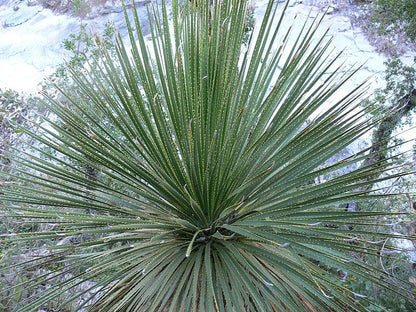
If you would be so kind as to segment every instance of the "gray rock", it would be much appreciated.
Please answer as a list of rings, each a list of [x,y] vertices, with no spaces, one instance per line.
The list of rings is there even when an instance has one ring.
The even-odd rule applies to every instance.
[[[23,2],[20,0],[0,0],[0,6],[11,7],[21,4]]]
[[[42,6],[46,8],[50,9],[56,12],[63,13],[69,12],[72,7],[72,1],[68,0],[40,0]]]
[[[42,8],[38,6],[28,6],[24,5],[26,6],[20,6],[18,10],[12,10],[11,12],[2,22],[3,27],[7,28],[8,27],[15,27],[23,24],[29,21],[42,11]]]

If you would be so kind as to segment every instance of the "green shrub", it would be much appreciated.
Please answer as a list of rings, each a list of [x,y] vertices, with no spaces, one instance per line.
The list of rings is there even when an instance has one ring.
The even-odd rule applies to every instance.
[[[412,127],[416,105],[416,65],[406,66],[398,57],[387,61],[384,76],[387,86],[375,90],[376,110],[373,104],[371,108],[374,115],[383,121],[382,129],[378,128],[373,137],[374,144],[379,143],[398,147],[398,149],[392,148],[385,152],[391,157],[398,153],[397,162],[402,162],[404,166],[409,166],[409,171],[414,171],[414,164],[402,156],[403,149],[400,144],[403,140],[394,135],[394,132],[413,131]],[[414,311],[416,289],[414,269],[415,263],[409,259],[409,254],[396,251],[404,261],[400,261],[382,253],[386,244],[391,243],[389,239],[382,242],[379,255],[366,257],[365,262],[386,271],[394,279],[414,281],[402,290],[413,300],[407,300],[388,290],[379,287],[372,282],[354,279],[348,280],[354,291],[366,295],[381,305],[383,309],[377,308],[371,305],[367,307],[369,311]],[[389,192],[406,194],[404,196],[385,199],[374,202],[362,203],[361,208],[365,210],[380,209],[390,212],[412,212],[416,201],[414,192],[416,185],[415,174],[397,180],[389,188]],[[416,228],[414,218],[398,216],[391,219],[391,231],[414,236]],[[413,159],[416,154],[416,150],[413,146]],[[407,243],[413,244],[414,238]],[[387,249],[388,252],[396,252],[391,250]],[[372,241],[371,235],[368,240]]]
[[[391,57],[395,57],[407,52],[415,49],[416,39],[416,2],[412,0],[364,0],[355,2],[356,5],[351,8],[350,12],[350,16],[353,22],[365,32],[371,44],[377,48],[377,51],[385,54]]]
[[[374,0],[374,8],[372,14],[372,21],[377,24],[378,31],[382,34],[386,34],[394,32],[398,33],[404,31],[414,43],[416,40],[416,2],[413,0]]]
[[[397,287],[403,287],[402,292],[406,294],[409,300],[386,288],[382,288],[370,281],[364,280],[360,280],[354,277],[347,277],[346,280],[353,291],[369,298],[374,302],[376,302],[381,306],[375,307],[371,302],[367,307],[367,311],[389,311],[394,312],[413,311],[416,303],[416,287],[414,280],[416,276],[414,270],[414,250],[408,250],[408,252],[403,252],[394,248],[403,243],[398,239],[387,238],[376,243],[377,235],[366,234],[366,240],[378,246],[379,252],[375,255],[366,255],[363,260],[368,264],[378,268],[386,273],[393,283],[397,283],[397,281],[414,281],[404,286],[399,284]],[[416,198],[412,192],[415,188],[416,184],[414,177],[408,177],[400,179],[391,185],[388,191],[392,193],[403,193],[405,195],[379,199],[361,203],[361,209],[365,211],[383,210],[389,212],[395,212],[400,213],[413,210],[412,205]],[[390,232],[401,233],[411,236],[415,236],[416,224],[414,219],[399,215],[389,217],[390,229],[384,229]],[[381,229],[374,227],[368,227],[364,225],[364,230],[375,233]],[[413,242],[408,241],[408,248]],[[387,218],[384,216],[379,218]]]
[[[386,86],[383,88],[377,89],[375,93],[376,95],[376,100],[382,105],[388,107],[394,105],[403,97],[412,93],[413,90],[416,89],[416,58],[414,59],[414,63],[410,66],[406,65],[398,58],[393,58],[385,62],[386,69],[384,73],[384,79],[386,82]]]
[[[39,116],[44,114],[44,117],[53,118],[53,114],[46,114],[39,98],[31,96],[24,97],[11,89],[0,93],[0,108],[1,116],[0,123],[2,172],[12,172],[15,166],[14,157],[20,153],[30,151],[32,144],[35,149],[34,154],[40,147],[42,151],[39,156],[44,160],[52,161],[58,154],[54,149],[46,146],[41,146],[24,134],[22,128],[31,128],[35,133],[37,128],[32,126],[40,121]],[[37,289],[25,290],[23,286],[40,271],[48,272],[52,269],[56,270],[62,268],[58,262],[39,267],[26,266],[10,273],[0,275],[0,289],[5,295],[5,299],[0,299],[0,310],[9,311],[18,310],[23,300],[29,298],[50,285],[57,282],[55,278]],[[87,60],[91,60],[98,55],[99,51],[93,40],[97,40],[94,35],[90,34],[85,24],[81,24],[80,31],[69,36],[62,44],[69,55],[67,63],[74,69],[84,72]],[[16,264],[18,260],[29,259],[34,255],[46,252],[43,247],[51,243],[47,240],[33,242],[29,241],[17,242],[10,244],[3,244],[0,251],[1,264],[10,266]],[[70,77],[67,65],[60,65],[42,87],[44,92],[60,101],[70,105],[68,101],[56,92],[56,88],[65,87],[67,93],[69,94],[81,104],[82,100],[77,93],[76,83]],[[32,220],[33,224],[29,222],[24,223],[12,216],[2,219],[0,226],[0,233],[31,232],[50,230],[51,226],[38,227],[36,220]],[[111,40],[114,35],[114,29],[111,23],[107,23],[100,37],[109,51],[114,51],[114,46]],[[67,292],[42,306],[43,309],[54,311],[71,293]],[[94,177],[96,172],[82,162],[65,159],[73,165],[84,171],[87,177]],[[17,180],[9,176],[1,181],[0,188]],[[70,292],[75,293],[82,293],[82,286],[79,290],[75,287]],[[13,291],[15,287],[23,291]],[[89,107],[90,111],[94,113],[93,107]],[[69,106],[75,111],[75,106]],[[8,209],[6,213],[11,213]]]
[[[16,173],[16,166],[13,155],[18,151],[23,153],[28,150],[34,141],[31,137],[24,135],[23,128],[30,129],[36,131],[35,123],[39,122],[40,118],[44,111],[43,107],[39,105],[37,97],[24,97],[17,92],[12,90],[0,91],[0,171],[4,177],[0,180],[0,195],[4,190],[18,181],[11,176]],[[5,274],[0,274],[0,293],[5,293],[7,296],[0,296],[0,311],[9,311],[27,296],[22,285],[34,273],[22,270],[19,272],[12,272]],[[29,242],[5,244],[0,244],[0,266],[9,265],[13,264],[14,259],[21,257],[24,253],[40,249],[41,241],[35,242]],[[39,227],[28,223],[23,223],[17,219],[4,216],[9,210],[4,211],[0,206],[1,215],[0,230],[1,234],[18,232],[39,231]],[[14,292],[7,288],[16,284],[21,291]]]
[[[22,149],[32,143],[28,137],[22,137],[23,127],[29,128],[33,128],[33,122],[39,121],[39,115],[41,115],[44,109],[37,105],[37,97],[25,98],[17,92],[13,90],[8,89],[4,91],[0,90],[0,167],[0,171],[4,171],[10,162],[7,152],[14,148],[17,149]]]
[[[393,170],[388,177],[372,178],[385,170],[389,159],[379,161],[375,166],[358,168],[318,183],[320,177],[360,162],[367,157],[366,150],[330,165],[325,162],[374,126],[377,120],[363,118],[367,112],[358,110],[363,92],[360,86],[341,98],[337,92],[349,78],[337,64],[337,56],[328,53],[330,37],[317,35],[318,18],[314,23],[306,21],[301,33],[293,35],[278,22],[281,7],[269,2],[262,24],[243,50],[248,0],[214,1],[213,7],[208,0],[194,3],[172,1],[172,18],[170,22],[165,0],[153,13],[154,21],[150,23],[152,40],[145,41],[136,13],[134,23],[126,19],[130,39],[129,48],[117,36],[114,59],[103,44],[99,45],[100,55],[92,59],[89,71],[68,68],[78,89],[57,86],[60,97],[45,95],[47,105],[54,115],[40,126],[41,133],[24,130],[53,153],[39,147],[33,155],[14,157],[19,166],[12,177],[19,182],[5,190],[0,198],[9,212],[3,216],[47,226],[46,230],[2,234],[2,239],[8,244],[29,240],[47,242],[47,252],[3,271],[24,267],[49,268],[30,278],[24,289],[34,295],[22,299],[19,311],[33,311],[65,295],[82,283],[90,282],[88,287],[70,294],[59,306],[61,310],[75,303],[92,311],[364,311],[370,305],[379,306],[370,298],[360,298],[339,275],[340,270],[360,280],[365,280],[400,294],[401,290],[384,271],[364,261],[365,257],[378,255],[379,246],[367,241],[365,233],[379,239],[395,237],[381,216],[389,216],[385,211],[346,212],[344,203],[368,200],[379,197],[361,187],[404,175]],[[0,292],[6,300],[10,291],[23,292],[17,285]],[[82,163],[96,173],[93,178],[75,163]],[[56,282],[45,290],[41,286],[56,278]],[[376,231],[359,228],[363,224],[372,226]]]

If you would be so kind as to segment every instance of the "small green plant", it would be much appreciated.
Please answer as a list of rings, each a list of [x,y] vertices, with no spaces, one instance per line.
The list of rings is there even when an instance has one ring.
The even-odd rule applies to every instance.
[[[366,111],[358,111],[364,92],[360,85],[342,98],[337,93],[354,72],[347,74],[338,65],[339,55],[328,53],[331,39],[327,35],[317,36],[320,19],[306,21],[299,34],[280,28],[289,2],[281,6],[270,0],[257,33],[242,47],[246,27],[248,0],[173,2],[169,12],[166,0],[159,6],[149,6],[151,41],[145,40],[136,9],[133,5],[133,21],[126,17],[129,45],[116,36],[115,60],[103,42],[98,42],[99,55],[92,60],[88,69],[68,68],[77,89],[56,85],[59,96],[45,95],[45,101],[55,118],[46,118],[39,132],[24,131],[53,152],[54,157],[40,148],[28,157],[16,156],[17,173],[9,175],[18,182],[3,191],[3,218],[12,217],[22,222],[43,225],[46,229],[1,234],[2,243],[11,244],[24,241],[45,242],[48,253],[0,270],[4,272],[23,267],[48,267],[50,271],[31,276],[24,289],[32,295],[21,300],[20,312],[33,311],[66,296],[58,308],[72,307],[94,311],[216,311],[366,311],[367,306],[382,307],[372,298],[360,298],[339,275],[340,270],[359,280],[368,281],[408,299],[385,271],[364,261],[366,257],[376,256],[379,248],[366,239],[368,235],[377,240],[397,237],[389,230],[388,217],[397,214],[380,210],[345,212],[344,203],[372,200],[381,197],[362,187],[405,175],[393,159],[386,158],[371,166],[361,167],[320,182],[320,177],[361,162],[368,156],[366,150],[331,164],[326,162],[375,125],[378,120],[365,118]],[[7,301],[11,291],[21,293],[22,289],[15,285],[0,292]],[[72,290],[83,282],[90,285],[81,291],[87,297],[79,303],[80,293]],[[97,174],[93,178],[75,163],[85,164]],[[58,279],[50,288],[38,289],[52,279],[51,274]]]
[[[51,81],[59,86],[68,84],[75,84],[70,81],[68,66],[74,69],[84,71],[86,66],[88,66],[88,61],[93,63],[99,54],[99,48],[97,42],[103,43],[113,58],[115,57],[114,52],[114,42],[115,28],[111,21],[107,21],[101,34],[101,35],[90,34],[87,24],[81,23],[80,30],[76,33],[70,34],[68,38],[63,41],[63,47],[69,54],[69,58],[66,64],[61,64],[50,78]]]
[[[81,18],[81,19],[86,17],[86,16],[89,12],[90,14],[91,8],[86,0],[72,0],[72,14],[76,16]]]

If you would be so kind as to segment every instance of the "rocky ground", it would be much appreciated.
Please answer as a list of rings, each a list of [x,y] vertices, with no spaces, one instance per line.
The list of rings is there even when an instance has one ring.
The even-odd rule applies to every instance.
[[[115,26],[123,32],[124,24],[124,18],[121,6],[110,2],[105,2],[95,10],[84,17],[76,16],[68,9],[58,6],[53,6],[53,0],[49,0],[49,4],[41,3],[37,0],[32,1],[6,0],[0,0],[0,89],[10,88],[20,92],[33,93],[38,90],[40,82],[48,75],[54,72],[55,68],[65,60],[66,55],[63,46],[63,41],[71,35],[80,32],[81,23],[87,23],[90,33],[100,32],[108,20],[114,22]],[[145,1],[136,1],[141,8]],[[145,16],[147,11],[143,8],[140,12]]]
[[[79,31],[81,23],[87,23],[91,32],[98,32],[109,19],[123,32],[124,19],[119,0],[89,0],[90,8],[86,9],[80,8],[74,9],[67,0],[0,0],[0,89],[10,88],[21,92],[30,93],[37,92],[39,84],[45,76],[53,72],[57,65],[63,62],[66,55],[61,42],[70,35]],[[365,32],[357,23],[359,12],[352,12],[352,5],[349,0],[305,0],[291,2],[288,12],[289,17],[297,15],[299,20],[311,18],[324,11],[328,8],[328,14],[323,23],[323,30],[330,26],[334,39],[334,44],[337,49],[345,49],[344,57],[349,64],[365,62],[364,68],[352,83],[356,83],[369,76],[374,76],[376,85],[382,84],[377,75],[384,69],[383,62],[388,58],[378,51],[377,47],[371,45]],[[267,0],[254,0],[256,20],[260,19],[264,11]],[[140,7],[139,11],[144,18],[146,14],[144,6],[145,0],[140,0],[136,1]],[[406,63],[412,60],[414,54],[408,51],[401,56]]]

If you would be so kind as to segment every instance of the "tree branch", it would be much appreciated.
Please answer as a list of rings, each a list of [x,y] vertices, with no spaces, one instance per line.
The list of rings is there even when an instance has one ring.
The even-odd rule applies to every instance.
[[[370,166],[378,167],[383,166],[383,163],[387,156],[388,144],[390,142],[393,131],[399,124],[403,117],[404,117],[411,111],[416,108],[416,89],[413,89],[410,93],[402,97],[398,102],[391,110],[392,112],[383,118],[377,129],[374,131],[372,142],[373,143],[369,153],[369,157],[365,159],[361,166],[362,167],[372,167]],[[351,203],[346,206],[348,211],[359,211],[360,207],[355,203]],[[373,185],[369,184],[362,191],[367,191],[371,189]]]

